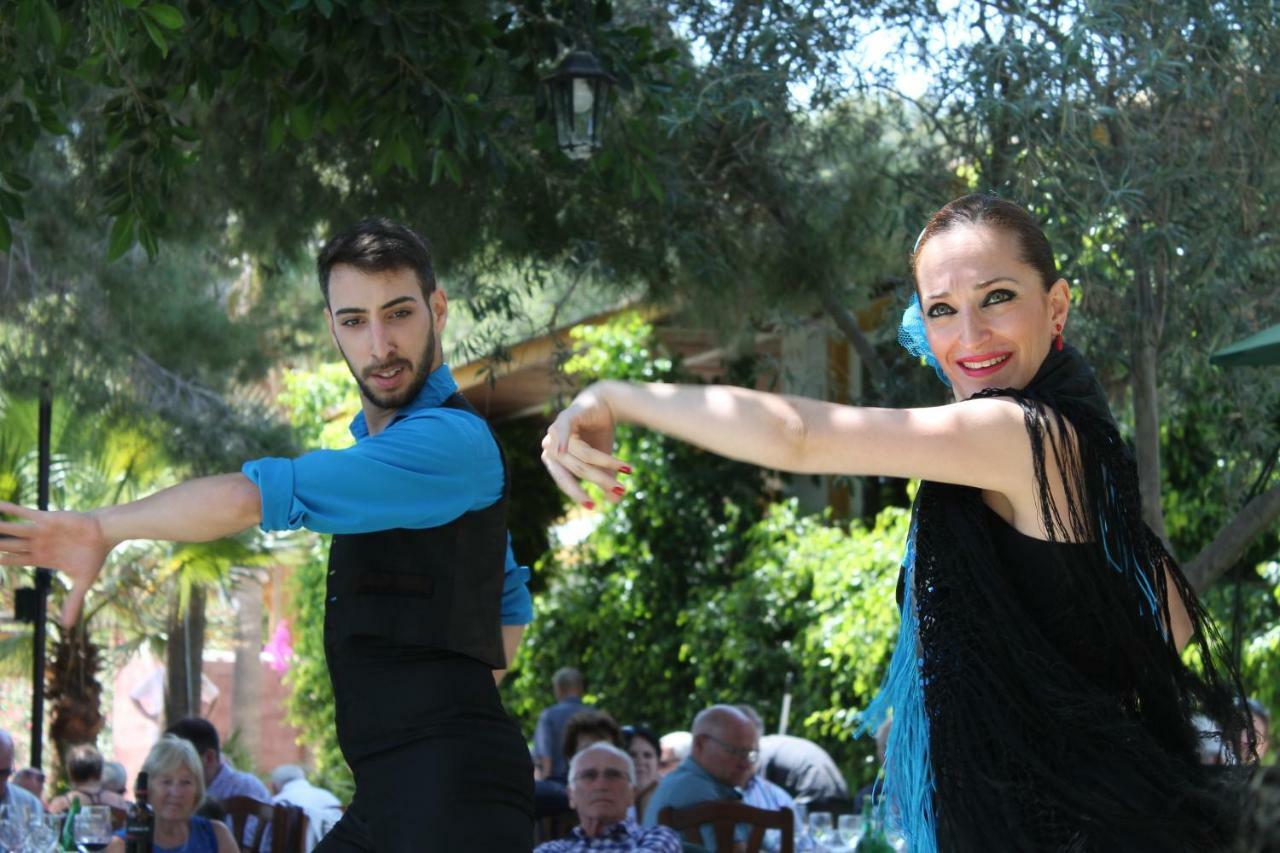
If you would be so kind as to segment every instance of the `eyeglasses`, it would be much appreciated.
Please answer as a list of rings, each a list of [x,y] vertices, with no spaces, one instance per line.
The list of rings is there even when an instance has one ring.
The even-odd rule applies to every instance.
[[[616,782],[627,778],[627,774],[616,768],[607,768],[602,771],[594,768],[581,771],[575,775],[574,781],[594,782],[603,775],[604,779],[609,782]]]
[[[725,751],[731,755],[738,758],[744,759],[752,764],[757,763],[760,755],[758,749],[747,749],[733,746],[710,734],[706,734],[705,736],[716,743]]]

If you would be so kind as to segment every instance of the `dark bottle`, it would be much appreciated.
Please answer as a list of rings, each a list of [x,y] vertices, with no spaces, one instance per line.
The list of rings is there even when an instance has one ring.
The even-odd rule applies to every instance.
[[[135,801],[128,810],[124,836],[126,853],[152,853],[154,825],[154,813],[148,802],[148,774],[144,771],[138,774],[135,789]]]

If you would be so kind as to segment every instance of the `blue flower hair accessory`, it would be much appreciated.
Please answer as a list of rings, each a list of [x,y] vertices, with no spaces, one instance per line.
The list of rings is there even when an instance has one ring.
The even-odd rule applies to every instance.
[[[927,340],[921,308],[917,295],[913,293],[909,304],[903,313],[898,332],[898,342],[911,354],[921,359],[935,370],[939,378],[947,387],[951,387],[951,383],[944,373]]]

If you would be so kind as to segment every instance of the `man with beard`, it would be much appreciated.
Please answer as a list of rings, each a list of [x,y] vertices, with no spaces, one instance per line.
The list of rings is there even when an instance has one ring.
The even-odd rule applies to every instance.
[[[428,246],[414,231],[381,218],[362,222],[327,242],[316,264],[330,331],[360,390],[362,409],[350,426],[356,444],[341,451],[319,450],[294,459],[266,458],[245,463],[242,472],[192,480],[133,503],[86,512],[43,513],[3,503],[0,510],[20,518],[0,525],[0,563],[50,566],[66,573],[74,584],[62,617],[70,624],[110,550],[124,540],[146,538],[190,542],[214,540],[259,524],[265,531],[306,528],[332,535],[326,593],[325,648],[333,687],[338,740],[357,780],[355,798],[343,818],[317,849],[323,853],[480,850],[527,851],[532,845],[532,766],[522,735],[501,706],[494,673],[505,668],[531,615],[525,570],[514,563],[506,530],[509,483],[501,451],[488,427],[458,392],[439,344],[449,312],[446,293],[437,287]]]

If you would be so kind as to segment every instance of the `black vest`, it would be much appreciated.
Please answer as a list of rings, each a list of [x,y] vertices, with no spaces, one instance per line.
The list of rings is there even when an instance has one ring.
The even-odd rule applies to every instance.
[[[325,641],[327,650],[356,637],[371,637],[409,648],[449,652],[468,656],[498,670],[506,666],[500,623],[507,539],[507,519],[510,485],[505,458],[499,446],[504,478],[502,497],[487,508],[468,512],[446,525],[422,529],[395,529],[359,534],[339,534],[332,536],[326,594]],[[480,416],[459,392],[454,394],[440,405]]]

